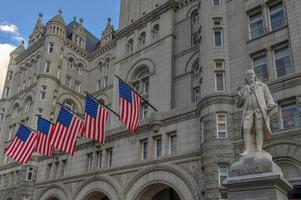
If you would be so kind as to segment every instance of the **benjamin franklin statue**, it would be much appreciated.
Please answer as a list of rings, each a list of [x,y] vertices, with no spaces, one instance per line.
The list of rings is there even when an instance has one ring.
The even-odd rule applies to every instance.
[[[264,139],[268,139],[270,137],[271,133],[269,117],[277,111],[277,106],[274,102],[271,94],[266,84],[256,80],[256,76],[253,70],[248,70],[246,73],[244,86],[237,88],[238,96],[236,104],[238,108],[242,108],[243,112],[241,126],[241,130],[243,134],[245,149],[244,154],[246,154],[258,151],[262,151],[262,148]]]

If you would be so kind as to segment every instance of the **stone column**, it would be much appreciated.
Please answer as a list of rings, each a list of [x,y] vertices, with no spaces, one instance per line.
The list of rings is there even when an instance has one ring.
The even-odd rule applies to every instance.
[[[293,187],[284,179],[283,174],[279,166],[274,163],[270,154],[266,152],[262,151],[260,152],[255,152],[247,154],[241,156],[240,160],[236,162],[231,166],[228,178],[224,181],[224,185],[227,189],[228,195],[228,200],[288,200],[287,194]]]

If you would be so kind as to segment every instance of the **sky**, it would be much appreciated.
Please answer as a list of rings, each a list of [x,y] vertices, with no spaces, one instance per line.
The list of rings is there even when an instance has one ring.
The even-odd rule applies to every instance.
[[[9,60],[9,53],[14,49],[21,44],[21,41],[25,40],[25,47],[27,44],[30,33],[31,34],[37,20],[39,13],[43,14],[42,20],[44,24],[57,14],[59,9],[62,10],[64,19],[66,24],[70,23],[75,16],[78,22],[81,17],[84,21],[83,26],[97,37],[100,38],[101,33],[104,29],[107,22],[107,18],[111,16],[113,26],[117,31],[119,16],[120,0],[0,0],[1,9],[0,10],[0,98],[2,95],[3,86]]]

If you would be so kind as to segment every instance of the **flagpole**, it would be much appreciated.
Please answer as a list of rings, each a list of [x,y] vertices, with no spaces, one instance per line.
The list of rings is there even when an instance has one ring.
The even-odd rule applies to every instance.
[[[57,104],[62,106],[68,110],[69,111],[73,113],[82,119],[84,119],[83,115],[79,113],[77,113],[68,108],[64,105],[60,103],[57,103]]]
[[[120,115],[114,111],[102,102],[94,97],[94,96],[85,91],[84,91],[86,94],[90,96],[96,101],[105,107],[117,116],[120,117]]]
[[[125,84],[137,95],[148,105],[149,105],[153,110],[158,111],[155,107],[148,102],[144,97],[139,94],[129,85],[119,77],[117,75],[113,75],[116,77]]]
[[[49,122],[53,125],[55,124],[53,123],[49,120],[48,120],[41,116],[41,114],[36,114],[36,116],[41,118]]]

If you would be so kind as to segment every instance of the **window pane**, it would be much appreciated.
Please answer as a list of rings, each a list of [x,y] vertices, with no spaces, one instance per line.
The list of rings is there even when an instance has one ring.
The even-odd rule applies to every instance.
[[[256,75],[259,80],[264,81],[268,80],[268,72],[266,58],[266,54],[264,54],[254,57],[253,58],[253,67]]]
[[[171,155],[175,155],[176,154],[177,146],[177,139],[176,135],[171,135],[170,138],[170,153]]]
[[[261,11],[259,12],[249,16],[250,26],[250,33],[251,39],[255,38],[263,34],[264,33],[263,20],[262,13]]]
[[[222,44],[222,38],[221,31],[214,31],[215,46],[221,46]]]
[[[297,106],[295,102],[291,102],[281,106],[281,110],[282,118],[283,127],[284,129],[293,128],[299,127],[299,114]]]
[[[213,4],[214,6],[218,6],[220,4],[220,0],[213,0]]]
[[[161,139],[156,139],[156,157],[161,157],[162,149],[162,139],[160,138]]]
[[[270,15],[271,29],[274,30],[283,26],[284,24],[285,26],[285,19],[283,7],[282,2],[277,3],[269,7]]]
[[[287,46],[280,49],[274,50],[275,58],[275,63],[277,72],[277,76],[279,77],[284,76],[292,72],[291,66],[290,53],[288,47],[289,46]]]
[[[224,89],[224,79],[223,74],[216,74],[216,90],[219,91],[223,91]]]

